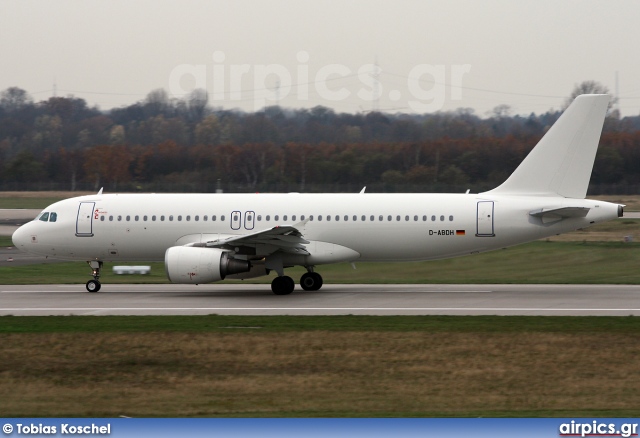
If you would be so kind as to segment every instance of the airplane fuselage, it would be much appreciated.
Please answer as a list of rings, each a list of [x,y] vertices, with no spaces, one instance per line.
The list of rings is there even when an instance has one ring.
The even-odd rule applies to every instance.
[[[55,221],[37,219],[21,228],[14,240],[21,243],[19,249],[36,254],[71,260],[132,261],[162,261],[168,248],[246,234],[286,224],[296,226],[304,236],[312,254],[315,243],[332,244],[353,251],[329,256],[325,262],[350,261],[404,261],[446,258],[498,249],[589,226],[618,216],[618,205],[600,201],[537,196],[521,197],[462,194],[292,194],[125,194],[93,195],[69,199],[51,205],[44,212],[55,213]],[[570,217],[555,221],[546,221],[531,215],[532,211],[543,208],[562,208],[565,204],[575,208],[579,204],[589,210],[585,217]]]

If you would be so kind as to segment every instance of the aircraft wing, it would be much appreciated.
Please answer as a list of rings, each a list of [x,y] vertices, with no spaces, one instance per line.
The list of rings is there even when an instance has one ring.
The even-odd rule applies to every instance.
[[[304,239],[302,234],[295,226],[289,225],[282,225],[249,234],[235,236],[225,237],[205,242],[204,246],[209,247],[218,248],[233,249],[239,247],[249,247],[256,248],[256,253],[272,253],[278,250],[288,253],[304,255],[309,255],[305,245],[311,243]]]

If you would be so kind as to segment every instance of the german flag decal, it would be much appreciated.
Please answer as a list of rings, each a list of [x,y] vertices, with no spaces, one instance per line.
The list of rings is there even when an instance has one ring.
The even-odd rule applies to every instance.
[[[465,230],[456,230],[456,235],[460,236],[461,235],[465,235]]]

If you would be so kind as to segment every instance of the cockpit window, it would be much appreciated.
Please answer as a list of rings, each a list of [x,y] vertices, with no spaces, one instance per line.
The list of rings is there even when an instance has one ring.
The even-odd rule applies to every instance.
[[[49,222],[56,222],[57,218],[57,213],[53,212],[49,214]]]
[[[49,217],[49,212],[45,212],[40,216],[39,220],[42,221],[47,222]]]

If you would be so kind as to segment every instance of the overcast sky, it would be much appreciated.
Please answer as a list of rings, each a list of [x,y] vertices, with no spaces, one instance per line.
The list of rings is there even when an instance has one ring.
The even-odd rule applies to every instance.
[[[622,115],[640,114],[640,1],[592,0],[479,1],[371,0],[293,0],[127,1],[0,0],[0,91],[13,85],[25,89],[38,101],[51,97],[55,81],[58,97],[72,94],[106,110],[140,101],[153,89],[164,88],[174,97],[182,97],[196,86],[207,89],[211,105],[252,111],[278,102],[285,107],[329,106],[340,112],[360,112],[375,109],[418,113],[472,107],[480,117],[501,103],[511,106],[514,114],[540,113],[559,108],[577,83],[586,80],[599,81],[615,93],[615,76],[618,71]]]

